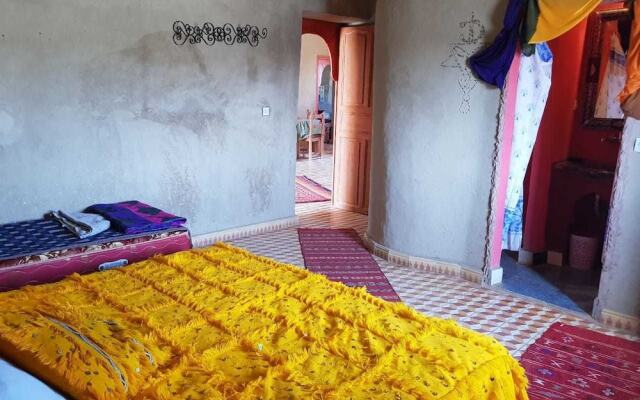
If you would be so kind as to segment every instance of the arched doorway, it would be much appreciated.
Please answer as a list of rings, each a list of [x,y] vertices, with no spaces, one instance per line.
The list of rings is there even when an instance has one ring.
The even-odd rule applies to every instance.
[[[317,136],[307,143],[299,138],[296,180],[303,174],[320,184],[320,189],[331,190],[330,201],[335,207],[364,214],[368,214],[370,156],[372,125],[373,25],[348,26],[341,24],[318,20],[303,19],[297,131],[315,130],[319,119],[323,134],[318,154],[314,152],[314,142],[318,141]],[[311,80],[309,73],[311,63],[308,45],[310,41],[329,54],[316,54],[314,97],[311,101],[309,86]],[[307,149],[306,163],[301,162],[300,146]],[[328,147],[326,155],[321,151]],[[317,166],[323,166],[319,172]]]
[[[297,136],[296,157],[296,204],[330,202],[332,198],[333,184],[333,125],[335,86],[332,71],[331,54],[329,46],[323,37],[314,33],[303,33],[301,39],[300,67],[298,87],[298,98],[296,132]]]

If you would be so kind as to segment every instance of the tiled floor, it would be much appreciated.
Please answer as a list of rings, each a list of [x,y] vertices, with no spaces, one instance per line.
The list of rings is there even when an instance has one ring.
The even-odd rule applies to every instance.
[[[333,185],[333,164],[332,145],[326,144],[324,151],[325,151],[324,156],[320,158],[316,156],[311,161],[304,159],[298,160],[296,167],[296,176],[304,175],[326,187],[331,190]]]
[[[503,291],[485,288],[464,280],[391,264],[380,258],[375,257],[390,282],[405,303],[428,315],[454,319],[460,323],[477,331],[493,336],[506,346],[517,358],[553,323],[557,321],[589,328],[610,334],[615,332],[606,329],[587,316],[577,316],[566,311]],[[235,240],[232,244],[280,261],[300,266],[304,266],[296,228]],[[352,228],[362,234],[368,225],[366,216],[335,209],[328,202],[297,205],[296,210],[300,227],[343,228]],[[298,175],[306,175],[331,188],[331,156],[321,159],[298,161]]]

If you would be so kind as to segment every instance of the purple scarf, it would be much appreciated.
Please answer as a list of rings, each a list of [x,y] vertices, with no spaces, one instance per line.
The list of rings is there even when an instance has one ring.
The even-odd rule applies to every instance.
[[[111,222],[112,227],[121,232],[128,234],[134,234],[162,230],[174,227],[179,227],[186,223],[186,219],[166,212],[138,201],[127,201],[123,202],[110,204],[95,204],[87,208],[84,212],[99,214]]]
[[[510,0],[503,23],[504,27],[490,46],[480,51],[471,57],[468,62],[469,66],[479,79],[501,89],[504,87],[505,80],[514,58],[520,32],[520,23],[523,16],[524,7],[528,1],[525,0]]]

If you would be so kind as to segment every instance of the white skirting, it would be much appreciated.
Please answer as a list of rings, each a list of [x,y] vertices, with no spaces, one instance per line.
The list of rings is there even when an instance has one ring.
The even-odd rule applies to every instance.
[[[481,271],[472,269],[458,264],[410,256],[392,250],[376,242],[365,233],[364,238],[365,244],[373,254],[397,265],[415,268],[426,271],[431,272],[460,277],[466,280],[479,284],[482,282],[483,276]]]
[[[217,242],[234,240],[235,239],[272,232],[292,227],[298,225],[298,220],[297,216],[282,219],[251,225],[200,235],[192,236],[192,245],[196,248],[210,246]]]

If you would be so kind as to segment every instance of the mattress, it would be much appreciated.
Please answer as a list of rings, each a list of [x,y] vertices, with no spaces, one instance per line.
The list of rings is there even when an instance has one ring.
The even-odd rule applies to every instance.
[[[525,372],[497,340],[475,333],[452,322],[425,316],[402,304],[385,302],[366,293],[293,266],[282,264],[221,243],[211,248],[181,252],[168,256],[160,256],[125,267],[82,276],[75,274],[60,282],[0,293],[0,303],[6,312],[0,313],[0,355],[72,398],[85,399],[240,399],[313,398],[336,399],[527,399]]]
[[[96,245],[117,241],[121,241],[148,235],[155,232],[166,232],[166,229],[132,234],[124,234],[114,229],[110,229],[88,238],[80,239],[53,219],[38,219],[5,224],[0,225],[0,261],[35,255],[58,250]]]
[[[30,224],[22,223],[23,235],[30,231],[28,227],[50,227],[47,234],[40,231],[25,238],[22,234],[9,236],[14,240],[6,240],[6,236],[1,236],[4,250],[0,255],[0,291],[10,290],[29,284],[37,284],[54,282],[74,273],[82,274],[117,267],[144,260],[157,254],[168,254],[192,248],[189,233],[185,228],[175,228],[151,233],[132,235],[121,235],[114,231],[108,231],[91,240],[82,240],[67,232],[60,232],[59,239],[49,241],[47,245],[38,244],[34,241],[35,237],[53,237],[58,229],[50,224],[41,224],[39,219],[36,223]],[[11,257],[10,247],[16,249]],[[16,242],[14,246],[8,246],[8,242]],[[37,251],[43,249],[49,249],[42,252]],[[17,242],[23,240],[22,244]]]

